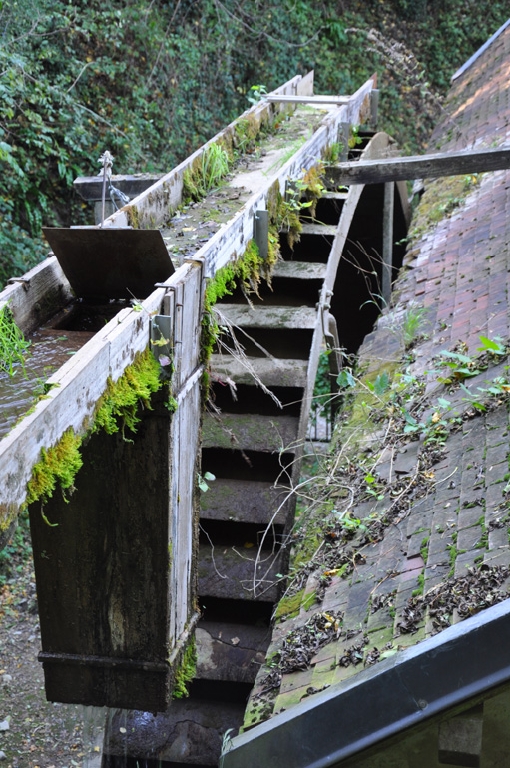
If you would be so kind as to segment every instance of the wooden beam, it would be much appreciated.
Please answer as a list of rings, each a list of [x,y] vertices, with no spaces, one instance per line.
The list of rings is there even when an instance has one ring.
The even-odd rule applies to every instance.
[[[337,106],[348,104],[351,97],[350,96],[314,95],[309,96],[279,95],[270,95],[264,97],[264,100],[274,103],[278,103],[313,104],[323,104]]]
[[[150,187],[160,179],[163,174],[148,174],[124,175],[113,175],[111,178],[111,184],[132,198],[136,197]],[[82,199],[89,201],[97,201],[102,199],[102,176],[94,176],[92,177],[79,177],[74,180],[73,187]],[[108,201],[109,195],[107,190],[107,199]]]
[[[403,157],[341,163],[336,166],[328,166],[325,171],[328,180],[332,179],[337,186],[356,184],[387,183],[387,182],[460,175],[510,169],[510,147],[494,149],[472,150]]]

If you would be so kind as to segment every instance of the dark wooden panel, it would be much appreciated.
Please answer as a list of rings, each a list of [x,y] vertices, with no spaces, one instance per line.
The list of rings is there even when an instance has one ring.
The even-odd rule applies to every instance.
[[[84,466],[77,475],[75,492],[67,505],[59,492],[44,506],[44,513],[52,528],[42,517],[40,503],[31,506],[30,514],[41,628],[42,646],[47,695],[50,700],[106,706],[137,707],[153,711],[165,709],[172,674],[167,661],[175,640],[169,637],[170,593],[169,475],[167,462],[161,459],[169,453],[168,411],[161,406],[146,413],[137,434],[116,435],[96,434],[83,449]]]

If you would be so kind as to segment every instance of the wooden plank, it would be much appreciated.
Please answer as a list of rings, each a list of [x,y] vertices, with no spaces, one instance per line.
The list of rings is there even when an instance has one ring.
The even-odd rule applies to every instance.
[[[297,438],[298,418],[290,416],[282,416],[274,417],[257,414],[237,414],[223,413],[219,416],[208,414],[204,417],[203,436],[203,444],[204,448],[216,447],[225,449],[258,451],[265,452],[275,452],[288,449]]]
[[[29,333],[45,322],[63,306],[71,301],[73,294],[70,286],[56,258],[52,255],[26,273],[23,277],[8,285],[0,294],[0,307],[8,303],[17,324],[24,333]]]
[[[320,161],[325,147],[329,146],[337,141],[339,124],[344,121],[358,122],[363,110],[369,109],[369,94],[374,82],[370,78],[351,98],[349,103],[329,113],[323,118],[322,125],[274,175],[265,179],[262,187],[253,194],[226,226],[221,228],[195,255],[195,260],[204,260],[206,277],[213,277],[216,271],[230,261],[233,254],[242,255],[248,242],[252,239],[254,228],[254,217],[257,210],[267,208],[268,189],[278,180],[280,191],[284,195],[286,180],[301,178],[304,172]],[[205,145],[202,149],[165,177],[156,185],[131,204],[137,206],[139,226],[153,226],[165,221],[169,214],[169,209],[179,205],[182,193],[182,178],[185,168],[209,145]],[[127,207],[113,215],[105,224],[112,226],[126,226],[129,222],[126,215]]]
[[[212,277],[216,271],[230,260],[232,253],[240,255],[244,252],[247,243],[253,237],[253,216],[258,209],[267,207],[267,194],[270,187],[278,180],[281,194],[285,195],[285,187],[288,180],[301,178],[304,172],[318,163],[321,159],[324,148],[336,142],[338,137],[338,128],[342,121],[349,119],[354,122],[358,122],[364,109],[369,109],[369,94],[373,84],[370,78],[352,97],[348,104],[327,114],[323,119],[321,125],[312,136],[277,172],[273,177],[268,178],[263,189],[253,195],[231,221],[229,226],[216,233],[206,245],[196,253],[195,258],[203,258],[205,262],[205,276]]]
[[[266,525],[270,522],[281,525],[285,524],[288,504],[286,500],[288,492],[281,488],[274,488],[266,482],[225,478],[218,478],[210,484],[209,490],[201,495],[201,519],[226,520]]]
[[[135,198],[159,181],[163,174],[157,174],[143,173],[145,174],[125,175],[111,175],[111,182],[113,186],[120,190],[131,198]],[[99,176],[87,177],[83,176],[77,177],[72,184],[74,188],[81,198],[87,201],[97,201],[102,200],[102,189],[103,183],[102,174]],[[106,190],[106,201],[110,201],[108,187]]]
[[[310,96],[268,95],[262,100],[274,103],[283,103],[320,105],[323,104],[336,106],[340,106],[348,103],[350,99],[350,96],[315,95]]]
[[[466,150],[460,151],[385,159],[369,160],[364,159],[354,162],[343,163],[336,166],[327,166],[326,176],[333,179],[336,185],[384,183],[393,181],[412,180],[422,178],[433,178],[510,169],[510,148],[504,147],[497,149]]]
[[[33,466],[39,461],[41,448],[55,445],[67,429],[72,428],[77,434],[85,432],[95,411],[98,399],[105,390],[109,375],[116,380],[133,360],[136,352],[144,350],[148,345],[150,316],[153,306],[161,304],[165,289],[158,289],[144,302],[142,311],[124,310],[110,322],[48,379],[48,384],[53,386],[46,397],[38,403],[32,413],[28,415],[7,434],[0,443],[0,463],[3,481],[0,485],[0,504],[22,505],[26,496],[26,484],[30,478]]]
[[[197,653],[197,677],[201,679],[222,680],[253,683],[260,666],[264,662],[265,654],[269,640],[268,628],[232,623],[202,621],[196,629]]]
[[[51,378],[51,382],[58,383],[58,387],[51,389],[45,399],[39,402],[33,412],[28,415],[7,434],[0,443],[0,465],[2,469],[2,480],[0,494],[0,504],[7,506],[11,504],[18,506],[23,503],[26,497],[26,485],[31,476],[33,466],[40,460],[41,449],[55,445],[67,429],[71,426],[76,432],[83,431],[85,418],[92,413],[98,399],[104,390],[109,370],[109,346],[101,340],[92,339]]]
[[[174,294],[175,309],[174,322],[174,341],[176,352],[175,357],[174,386],[177,392],[182,387],[187,379],[195,370],[199,364],[201,352],[200,342],[201,338],[201,314],[203,289],[202,282],[203,263],[199,262],[191,262],[186,264],[181,277],[171,285],[171,290]]]
[[[256,376],[267,387],[277,386],[303,388],[306,382],[307,361],[298,359],[280,359],[261,357],[248,357],[246,364],[230,355],[214,354],[211,360],[211,367],[214,377],[221,381],[228,378],[239,384],[244,384],[256,386]]]
[[[250,328],[257,328],[300,329],[313,329],[317,321],[316,310],[308,307],[286,307],[264,306],[258,305],[251,308],[247,305],[231,304],[225,304],[217,305],[216,310],[220,316],[220,321],[222,315],[235,326]]]
[[[344,201],[347,199],[348,193],[346,192],[327,191],[322,194],[321,199],[330,200],[335,200]]]
[[[201,399],[201,382],[199,377],[179,400],[179,405],[171,421],[170,450],[170,467],[165,456],[161,457],[161,461],[170,471],[170,491],[169,508],[171,512],[167,546],[171,552],[170,579],[171,596],[170,635],[175,641],[184,633],[195,599],[194,565],[195,545],[198,535],[199,500],[197,494],[197,481],[200,457]]]
[[[223,545],[219,542],[213,542],[214,550],[209,543],[200,545],[199,555],[198,593],[203,600],[208,597],[216,597],[241,600],[260,600],[275,602],[278,596],[277,574],[281,567],[281,555],[268,549],[262,550],[256,566],[255,559],[257,550],[255,546],[250,549],[244,549],[241,543],[241,555],[232,547]]]
[[[76,490],[68,504],[58,492],[45,506],[46,517],[57,527],[50,528],[41,517],[39,504],[30,508],[47,697],[51,700],[106,706],[134,707],[150,711],[163,710],[168,702],[172,671],[167,659],[175,644],[169,634],[169,615],[177,606],[170,601],[169,498],[170,475],[167,460],[170,436],[168,424],[171,417],[161,397],[156,397],[153,410],[145,410],[134,440],[125,441],[123,434],[96,433],[82,448],[84,465],[76,477]]]
[[[336,225],[327,225],[317,222],[313,223],[306,223],[302,225],[302,230],[301,234],[306,235],[325,236],[334,237],[336,233],[337,227]]]
[[[315,262],[285,261],[279,261],[275,266],[272,277],[275,278],[282,278],[304,280],[320,280],[324,279],[326,272],[326,264]]]
[[[360,198],[363,190],[363,185],[359,184],[349,188],[347,199],[342,209],[336,235],[327,264],[327,275],[321,296],[321,302],[324,306],[329,303],[329,294],[333,289],[339,263],[348,235],[351,224]],[[390,145],[390,139],[388,135],[382,132],[378,132],[372,138],[364,151],[363,157],[370,159],[385,156]],[[328,182],[330,177],[329,173],[330,167],[325,171]]]

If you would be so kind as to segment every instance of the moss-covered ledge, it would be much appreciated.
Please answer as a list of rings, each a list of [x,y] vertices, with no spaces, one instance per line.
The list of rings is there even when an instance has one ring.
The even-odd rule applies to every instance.
[[[33,467],[31,476],[27,484],[25,502],[19,507],[15,504],[0,504],[0,546],[5,546],[15,526],[17,516],[25,508],[38,501],[44,504],[59,488],[65,496],[73,493],[75,478],[82,466],[81,447],[84,441],[91,435],[102,430],[109,434],[127,430],[135,434],[143,409],[151,409],[151,396],[168,384],[161,375],[161,367],[148,347],[144,352],[137,353],[132,364],[127,367],[121,377],[115,382],[109,377],[104,393],[98,402],[91,422],[85,425],[83,434],[78,434],[72,429],[66,430],[58,442],[51,446],[42,448],[40,459]],[[175,409],[175,402],[169,393],[168,406],[170,413]]]

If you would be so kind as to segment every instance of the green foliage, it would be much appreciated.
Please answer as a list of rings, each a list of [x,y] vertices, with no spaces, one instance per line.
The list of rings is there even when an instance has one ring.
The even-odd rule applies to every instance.
[[[256,104],[261,101],[263,97],[267,92],[266,87],[262,84],[260,85],[253,85],[251,86],[247,95],[247,98],[250,104],[252,105]]]
[[[137,354],[133,363],[127,367],[122,376],[114,383],[112,379],[108,380],[107,389],[98,402],[93,429],[94,433],[103,429],[109,434],[113,434],[126,427],[134,433],[141,418],[139,412],[140,408],[151,408],[150,399],[151,395],[159,390],[162,385],[160,377],[160,366],[149,348],[145,352]]]
[[[331,415],[330,407],[331,395],[331,376],[329,364],[329,360],[330,350],[322,350],[319,356],[317,371],[314,387],[311,409],[314,420],[318,417],[323,417],[329,420]]]
[[[86,205],[71,194],[73,177],[98,173],[98,157],[108,148],[114,156],[116,173],[167,172],[245,109],[247,98],[254,100],[296,74],[316,69],[316,93],[352,93],[374,72],[378,72],[381,88],[380,125],[411,151],[417,151],[425,142],[439,112],[437,95],[445,94],[452,72],[507,19],[508,7],[502,0],[442,0],[436,3],[408,0],[374,3],[344,0],[341,15],[334,0],[313,3],[297,0],[264,3],[254,0],[240,4],[235,0],[165,3],[160,0],[112,0],[106,5],[95,0],[11,0],[0,5],[2,44],[0,51],[0,164],[3,170],[0,197],[0,281],[25,271],[48,251],[40,236],[41,225],[84,224],[91,217]],[[395,41],[405,46],[395,57]]]
[[[174,680],[173,699],[179,699],[189,696],[188,685],[191,680],[196,676],[196,670],[197,658],[195,640],[193,639],[188,645],[184,652],[179,666],[176,671]]]
[[[215,475],[207,471],[203,476],[199,474],[198,477],[198,486],[202,492],[207,492],[210,487],[208,483],[213,481],[216,479]]]
[[[25,504],[29,505],[38,500],[44,502],[51,498],[58,485],[63,491],[73,489],[74,479],[82,464],[80,449],[82,438],[69,429],[63,435],[59,442],[50,448],[41,450],[41,460],[34,466],[31,478],[27,485],[27,496]]]
[[[203,198],[213,189],[217,187],[228,173],[229,169],[229,157],[227,151],[218,144],[211,144],[203,154],[197,160],[191,169],[189,167],[184,174],[184,183],[183,196],[185,200],[193,200],[197,201]]]
[[[14,321],[12,314],[7,306],[0,307],[0,372],[2,370],[11,376],[15,375],[18,364],[25,372],[25,355],[31,343],[25,340],[23,334]]]

